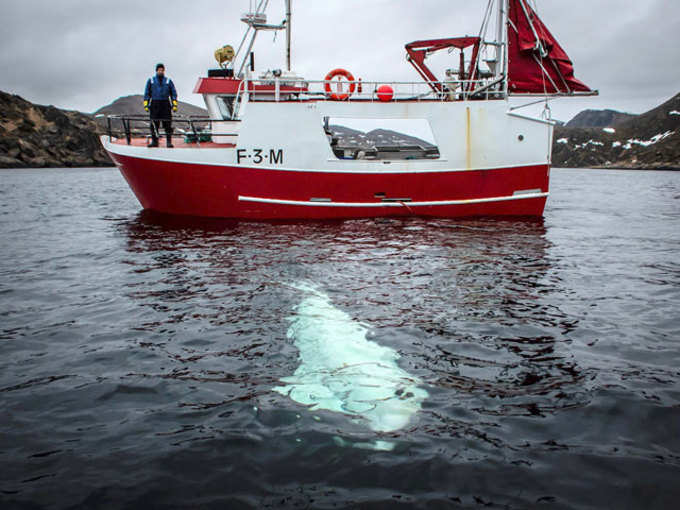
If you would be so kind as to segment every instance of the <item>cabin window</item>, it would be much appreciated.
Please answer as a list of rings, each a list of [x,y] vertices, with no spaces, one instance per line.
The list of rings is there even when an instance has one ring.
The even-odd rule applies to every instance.
[[[328,117],[324,117],[324,129],[329,143],[333,152],[338,159],[349,160],[406,160],[439,159],[440,153],[428,120],[424,119],[392,119]]]
[[[235,99],[235,96],[218,96],[216,100],[219,110],[221,115],[224,120],[229,120],[232,118]]]

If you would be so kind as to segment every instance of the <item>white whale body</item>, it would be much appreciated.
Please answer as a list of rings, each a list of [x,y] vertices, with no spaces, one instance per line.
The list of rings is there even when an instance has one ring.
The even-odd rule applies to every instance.
[[[290,325],[287,333],[298,349],[300,364],[292,376],[281,379],[285,385],[274,388],[275,391],[313,410],[324,410],[346,414],[377,432],[391,432],[405,427],[419,410],[429,393],[420,387],[421,381],[398,366],[399,354],[394,350],[366,339],[368,328],[352,319],[349,315],[333,306],[328,296],[309,286],[295,286],[306,295],[296,308],[296,313],[289,318]]]

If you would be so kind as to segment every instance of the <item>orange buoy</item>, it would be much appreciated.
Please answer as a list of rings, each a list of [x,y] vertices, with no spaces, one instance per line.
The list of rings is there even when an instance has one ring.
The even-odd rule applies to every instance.
[[[378,99],[382,102],[390,102],[394,96],[394,92],[393,88],[389,85],[381,85],[376,89]]]
[[[331,100],[340,101],[347,100],[356,89],[356,84],[353,76],[349,71],[339,68],[331,71],[325,76],[325,86],[324,86],[326,93]],[[348,92],[339,92],[342,88],[342,81],[338,81],[339,87],[338,92],[332,92],[330,81],[339,76],[344,77],[349,83],[349,87]]]

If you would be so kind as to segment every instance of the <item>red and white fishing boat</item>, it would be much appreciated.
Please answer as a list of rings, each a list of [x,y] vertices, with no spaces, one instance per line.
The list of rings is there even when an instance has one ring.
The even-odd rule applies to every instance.
[[[407,58],[424,80],[417,82],[356,81],[350,73],[338,68],[321,81],[306,80],[291,71],[291,0],[286,0],[286,20],[279,25],[267,25],[266,10],[270,0],[259,0],[254,10],[241,18],[249,26],[237,51],[227,46],[215,52],[221,67],[199,79],[194,92],[203,95],[210,119],[175,119],[176,128],[185,127],[183,139],[174,139],[175,148],[147,148],[147,136],[134,136],[134,118],[109,119],[109,123],[122,122],[125,134],[117,137],[111,128],[102,142],[145,209],[180,215],[253,219],[343,218],[415,215],[445,217],[502,215],[541,216],[548,196],[553,124],[548,115],[524,116],[509,98],[520,96],[532,97],[523,106],[558,96],[597,94],[574,77],[572,62],[526,0],[489,0],[478,36],[417,41],[406,45]],[[254,76],[253,43],[262,30],[285,30],[287,38],[287,70],[273,70]],[[371,137],[364,133],[350,132],[349,141],[334,126],[370,122],[393,126],[416,125],[430,134],[424,139],[401,137],[391,133]],[[440,81],[425,64],[427,55],[446,48],[453,54],[457,68],[446,71],[446,78]]]

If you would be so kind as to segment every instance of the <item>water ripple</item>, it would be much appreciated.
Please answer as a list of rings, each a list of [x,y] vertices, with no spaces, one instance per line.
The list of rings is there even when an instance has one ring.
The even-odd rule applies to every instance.
[[[675,342],[680,336],[680,266],[676,260],[680,241],[680,173],[556,170],[545,220],[360,220],[343,222],[259,223],[175,218],[141,212],[120,176],[112,170],[1,172],[0,191],[7,210],[0,218],[3,241],[0,271],[0,462],[14,468],[0,479],[2,508],[105,508],[110,501],[127,508],[414,508],[478,507],[531,508],[673,507],[680,494],[676,481],[680,475],[680,353]],[[314,283],[342,313],[363,326],[371,342],[397,351],[399,367],[421,382],[429,395],[412,421],[400,430],[376,432],[340,413],[310,409],[271,390],[298,369],[298,350],[287,333],[291,315],[304,296],[294,282]],[[378,441],[395,445],[390,452],[351,447]]]

